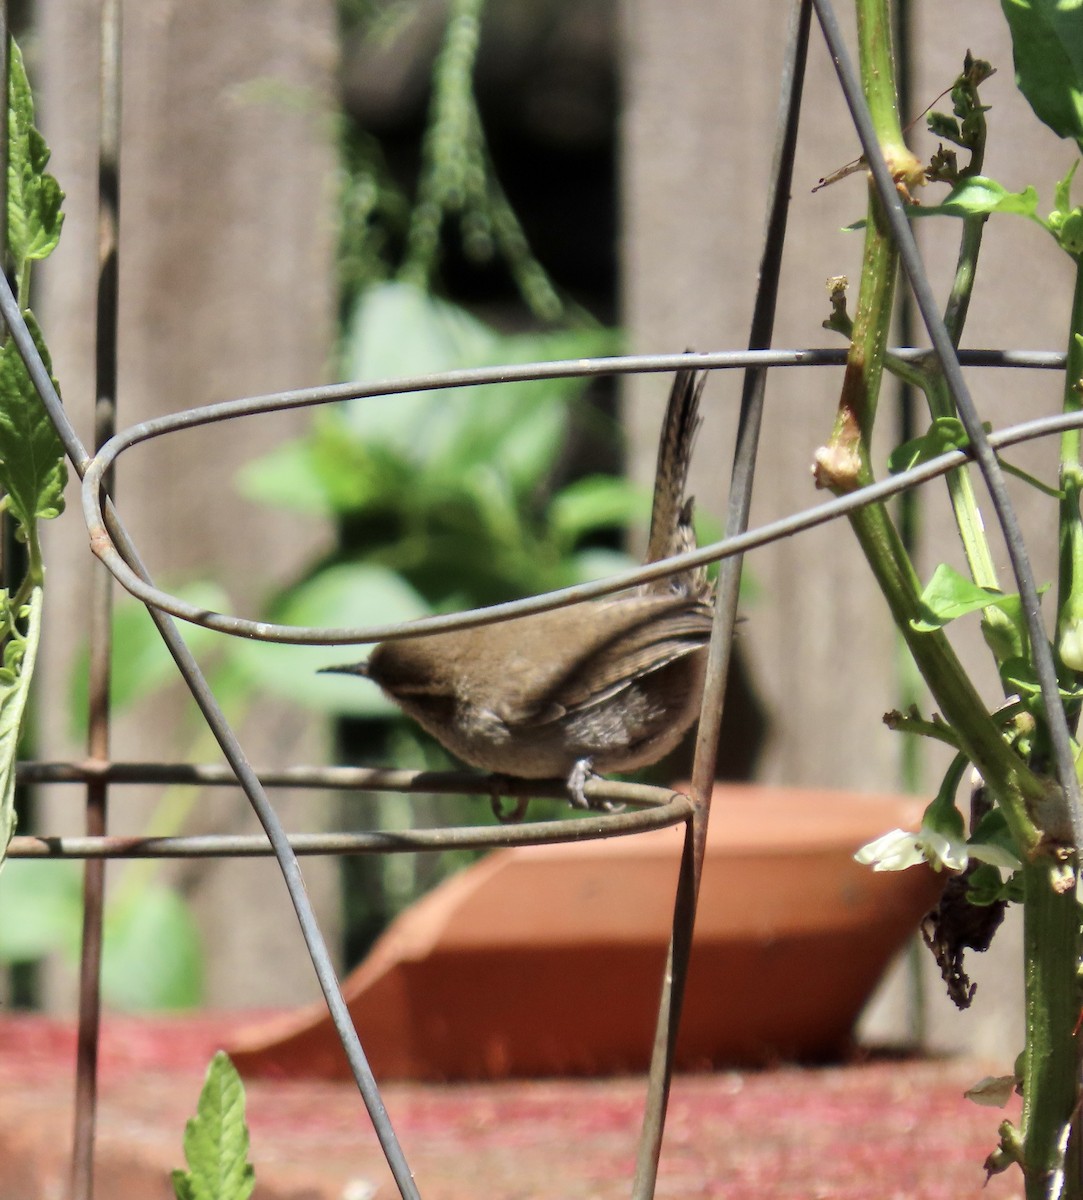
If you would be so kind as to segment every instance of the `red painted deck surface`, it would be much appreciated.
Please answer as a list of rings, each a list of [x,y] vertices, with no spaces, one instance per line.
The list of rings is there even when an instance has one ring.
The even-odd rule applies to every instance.
[[[670,1200],[716,1197],[728,1200],[999,1199],[1020,1194],[1018,1176],[1002,1175],[983,1190],[982,1160],[994,1144],[1002,1111],[978,1107],[962,1098],[963,1089],[991,1070],[987,1065],[955,1061],[878,1061],[834,1067],[682,1076],[674,1084],[658,1196]],[[628,1196],[644,1090],[641,1077],[605,1080],[556,1080],[460,1085],[388,1084],[387,1105],[425,1200],[605,1199]],[[102,1200],[170,1200],[169,1169],[180,1165],[184,1121],[192,1114],[208,1058],[247,1017],[234,1015],[168,1019],[109,1018],[103,1041],[98,1196]],[[350,1084],[255,1081],[248,1085],[248,1109],[259,1199],[266,1200],[391,1200],[396,1194],[355,1090]],[[5,1016],[0,1018],[0,1197],[7,1200],[53,1200],[67,1176],[74,1035],[70,1025],[35,1017]]]

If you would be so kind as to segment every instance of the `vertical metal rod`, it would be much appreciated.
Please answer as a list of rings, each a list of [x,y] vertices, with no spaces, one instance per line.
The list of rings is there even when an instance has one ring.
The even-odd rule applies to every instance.
[[[94,438],[97,449],[115,433],[117,366],[120,98],[120,53],[121,19],[119,0],[102,0],[100,15],[99,186],[99,252],[97,292]],[[101,1005],[101,974],[105,888],[105,861],[87,862],[84,868],[82,949],[80,963],[74,1123],[70,1187],[70,1200],[93,1200]],[[106,761],[110,745],[110,708],[112,576],[95,561],[91,578],[88,689],[88,755],[93,760]],[[86,832],[92,836],[105,836],[108,823],[108,784],[102,779],[88,783],[86,791]]]
[[[690,957],[724,701],[739,594],[743,554],[724,559],[720,565],[705,691],[698,730],[692,782],[693,815],[687,827],[648,1084],[648,1093],[632,1191],[633,1200],[650,1200],[654,1196],[681,1012]],[[792,6],[782,73],[782,86],[763,252],[748,348],[767,349],[772,339],[811,19],[811,0],[796,0]],[[734,536],[747,530],[767,375],[763,368],[745,372],[727,512],[726,537]]]
[[[913,54],[912,7],[909,0],[897,0],[892,9],[893,41],[896,53],[898,103],[905,124],[913,110]],[[927,1008],[924,990],[925,950],[916,931],[909,942],[906,961],[907,1005],[906,1021],[909,1042],[920,1049],[927,1042]],[[903,493],[898,497],[898,520],[900,537],[905,550],[913,556],[919,548],[924,492],[914,488]],[[918,391],[912,383],[901,379],[896,382],[898,445],[908,441],[918,435]],[[900,635],[896,637],[897,683],[901,709],[905,711],[917,700],[920,677]],[[920,738],[903,738],[901,748],[900,779],[904,792],[921,792],[924,749]],[[897,339],[900,346],[908,347],[914,344],[915,310],[912,293],[902,288],[897,298]]]

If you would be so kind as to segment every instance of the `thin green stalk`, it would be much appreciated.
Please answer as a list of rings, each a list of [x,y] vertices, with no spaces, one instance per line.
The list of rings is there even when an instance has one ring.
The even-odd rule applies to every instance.
[[[924,171],[905,143],[898,109],[891,35],[892,28],[888,0],[857,0],[858,49],[862,72],[862,83],[882,153],[894,176],[905,184],[921,180]]]
[[[973,580],[981,587],[999,589],[998,576],[978,504],[969,468],[964,466],[949,472],[946,479],[949,496],[963,548]],[[937,366],[930,365],[923,389],[933,419],[957,416],[942,375]]]
[[[986,217],[967,217],[963,219],[963,228],[953,285],[944,312],[944,322],[954,346],[959,347],[971,299]],[[976,153],[969,170],[974,171],[974,161],[979,161]]]
[[[1063,497],[1060,503],[1059,525],[1058,596],[1058,648],[1063,652],[1065,639],[1076,626],[1083,626],[1083,532],[1080,515],[1080,496],[1083,489],[1083,466],[1081,462],[1081,430],[1071,429],[1062,433],[1060,445],[1060,481]],[[1077,258],[1063,397],[1064,412],[1078,412],[1083,406],[1083,397],[1080,390],[1083,377],[1083,260]],[[1078,673],[1081,665],[1069,654],[1069,663]]]
[[[942,632],[917,632],[912,625],[921,614],[920,581],[884,505],[869,505],[849,518],[895,621],[945,719],[1003,807],[1005,817],[1024,854],[1033,853],[1041,843],[1043,822],[1049,799],[1049,784],[1033,772],[1004,740]],[[869,451],[889,327],[897,260],[895,247],[880,219],[880,204],[870,185],[869,217],[866,223],[861,282],[849,356],[832,438],[816,455],[816,482],[840,493],[873,481]],[[885,3],[880,0],[861,0],[858,8],[863,77],[881,138],[892,142],[896,162],[900,157],[901,134],[894,104],[893,74]],[[879,23],[879,32],[868,27]]]
[[[882,223],[880,205],[871,193],[868,220],[866,224],[857,312],[853,321],[850,347],[834,426],[829,442],[817,452],[815,466],[816,483],[840,494],[873,482],[870,445],[883,368],[896,273],[897,255]]]
[[[1054,1193],[1070,1200],[1080,1195],[1080,1180],[1073,1164],[1077,1156],[1065,1154],[1069,1126],[1075,1115],[1079,1072],[1076,1026],[1079,1018],[1079,994],[1077,968],[1079,913],[1072,871],[1045,858],[1024,867],[1024,951],[1026,996],[1026,1039],[1024,1057],[1024,1103],[1019,1137],[1027,1200],[1044,1200]],[[1051,1187],[1055,1173],[1066,1170],[1065,1182],[1059,1191]]]
[[[1051,798],[1050,784],[1035,773],[1005,741],[996,722],[990,715],[942,631],[918,632],[912,626],[921,613],[919,581],[884,505],[870,505],[851,516],[851,524],[898,627],[945,720],[999,802],[1013,834],[1024,855],[1034,852],[1042,841],[1042,826]]]

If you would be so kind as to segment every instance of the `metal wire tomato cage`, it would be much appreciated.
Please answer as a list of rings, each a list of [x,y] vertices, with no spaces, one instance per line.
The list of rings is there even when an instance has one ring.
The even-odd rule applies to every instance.
[[[355,1031],[301,875],[298,857],[313,854],[411,853],[459,847],[479,848],[622,836],[664,826],[684,825],[685,836],[632,1194],[640,1200],[654,1195],[709,815],[709,797],[744,553],[914,488],[973,460],[989,487],[1028,617],[1053,740],[1057,776],[1072,804],[1078,842],[1078,790],[1046,638],[1039,633],[1035,584],[994,452],[1006,446],[1083,425],[1083,413],[1056,414],[986,435],[973,407],[960,366],[1064,370],[1064,355],[1014,350],[954,351],[943,327],[892,180],[878,155],[866,105],[828,0],[794,0],[791,6],[759,286],[747,349],[694,354],[674,353],[508,366],[283,392],[194,408],[115,432],[112,423],[115,376],[101,369],[94,453],[83,445],[69,422],[6,279],[0,276],[0,312],[82,483],[82,507],[91,549],[105,566],[94,601],[96,630],[91,657],[91,707],[99,712],[83,762],[20,762],[16,777],[23,783],[66,783],[86,789],[89,833],[81,837],[16,836],[8,849],[12,858],[88,859],[71,1197],[91,1200],[94,1149],[103,863],[110,858],[274,855],[278,862],[320,985],[357,1086],[401,1196],[421,1196],[361,1045],[365,1030]],[[325,629],[280,625],[202,609],[156,587],[109,496],[109,478],[118,457],[153,439],[206,424],[354,398],[518,380],[671,371],[686,366],[745,372],[724,539],[692,552],[593,583],[480,610],[403,624]],[[596,811],[571,819],[386,832],[286,834],[267,792],[285,786],[477,795],[495,786],[473,774],[310,766],[263,774],[251,762],[176,626],[178,619],[236,636],[303,645],[356,644],[478,625],[603,596],[698,564],[720,562],[713,632],[690,797],[659,788],[595,780],[584,789],[592,803],[626,805],[621,812]],[[842,365],[845,350],[770,348],[811,18],[814,11],[829,47],[933,349],[899,348],[901,358],[936,354],[958,407],[971,446],[757,528],[747,528],[767,370]],[[108,597],[112,578],[145,604],[225,758],[225,764],[113,762],[108,755]],[[240,786],[264,828],[264,836],[116,837],[106,832],[106,800],[109,788],[144,782]],[[102,279],[116,278],[120,67],[120,0],[102,0],[102,208],[113,234],[103,240]],[[116,287],[100,289],[99,322],[107,343],[116,336]],[[500,797],[562,796],[558,785],[501,781]]]

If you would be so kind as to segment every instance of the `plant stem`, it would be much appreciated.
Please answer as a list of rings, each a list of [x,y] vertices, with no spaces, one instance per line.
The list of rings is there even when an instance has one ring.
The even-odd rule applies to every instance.
[[[1060,482],[1062,493],[1059,509],[1058,607],[1058,650],[1066,633],[1073,624],[1083,623],[1083,525],[1080,513],[1080,496],[1083,489],[1083,466],[1081,462],[1081,430],[1071,429],[1062,433],[1060,447]],[[1076,275],[1068,343],[1063,399],[1064,412],[1078,412],[1083,405],[1080,389],[1083,376],[1083,347],[1080,337],[1083,332],[1083,259],[1076,258]]]
[[[1049,784],[1028,767],[1004,739],[996,722],[989,714],[942,631],[918,632],[912,626],[921,611],[919,581],[884,505],[870,505],[850,516],[851,523],[898,627],[945,720],[957,736],[959,746],[973,762],[1000,803],[1006,819],[1024,856],[1034,851],[1042,839],[1039,824],[1050,797]]]
[[[1055,828],[1052,839],[1041,836],[1047,803],[1057,790],[1030,768],[1002,738],[942,633],[917,634],[910,623],[918,600],[916,574],[884,507],[873,505],[851,516],[851,523],[909,649],[965,753],[980,770],[1023,852],[1026,1030],[1022,1133],[1004,1126],[1002,1155],[1021,1163],[1028,1200],[1055,1196],[1078,1200],[1082,1188],[1074,1151],[1065,1155],[1077,1108],[1079,1065],[1074,1033],[1078,1014],[1079,911],[1074,868],[1050,845],[1071,845],[1071,828]],[[847,379],[865,395],[843,394],[833,444],[844,430],[850,447],[861,447],[859,482],[872,477],[867,454],[880,376],[868,353],[882,346],[890,317],[890,282],[868,280],[863,272]],[[858,0],[858,29],[863,83],[886,159],[897,152],[899,137],[885,0]],[[965,314],[980,231],[976,226],[966,231],[950,311],[952,333],[957,338]],[[1065,407],[1080,407],[1077,383],[1083,359],[1075,334],[1083,305],[1083,284],[1076,285]],[[1083,597],[1083,581],[1075,570],[1075,547],[1062,531],[1062,608],[1070,606],[1077,587]],[[871,244],[884,236],[877,221],[878,202],[871,196],[866,231],[866,263],[875,258],[894,274],[894,255]],[[1079,434],[1072,435],[1062,447],[1062,475],[1079,483]],[[1062,507],[1062,519],[1073,518],[1073,531],[1079,532],[1078,492],[1071,493],[1072,511]],[[984,562],[975,545],[967,548],[973,565],[984,574],[992,565]],[[837,474],[821,480],[839,491],[847,482]],[[928,390],[932,407],[941,403],[937,387]],[[1063,1187],[1055,1186],[1055,1173],[1065,1169]],[[971,503],[963,492],[953,492],[953,501]],[[1052,814],[1049,822],[1064,826],[1063,818]],[[1060,806],[1054,799],[1048,806],[1055,815]],[[831,444],[821,452],[830,462]]]
[[[1021,1125],[1022,1163],[1027,1200],[1042,1200],[1054,1193],[1071,1199],[1080,1196],[1080,1181],[1074,1155],[1065,1156],[1068,1128],[1075,1116],[1079,1067],[1076,1028],[1079,1016],[1077,961],[1079,914],[1071,868],[1043,858],[1024,867],[1024,950],[1026,997],[1026,1043],[1024,1057],[1024,1104]],[[1053,1173],[1062,1168],[1067,1172],[1063,1188],[1057,1193],[1050,1187]]]
[[[896,623],[920,671],[959,742],[1001,804],[1006,819],[1024,856],[1035,852],[1042,839],[1041,825],[1051,788],[1008,746],[941,631],[918,633],[913,626],[921,611],[919,582],[910,559],[884,505],[873,504],[852,514],[849,519]],[[840,493],[873,481],[869,452],[891,312],[897,257],[893,243],[880,220],[880,205],[870,185],[869,218],[866,224],[863,268],[847,368],[832,438],[816,455],[816,482]],[[901,134],[894,106],[893,73],[884,0],[861,0],[858,7],[863,79],[878,100],[872,111],[885,138],[896,138],[894,156],[900,157]],[[876,36],[864,26],[879,22],[883,35]]]

